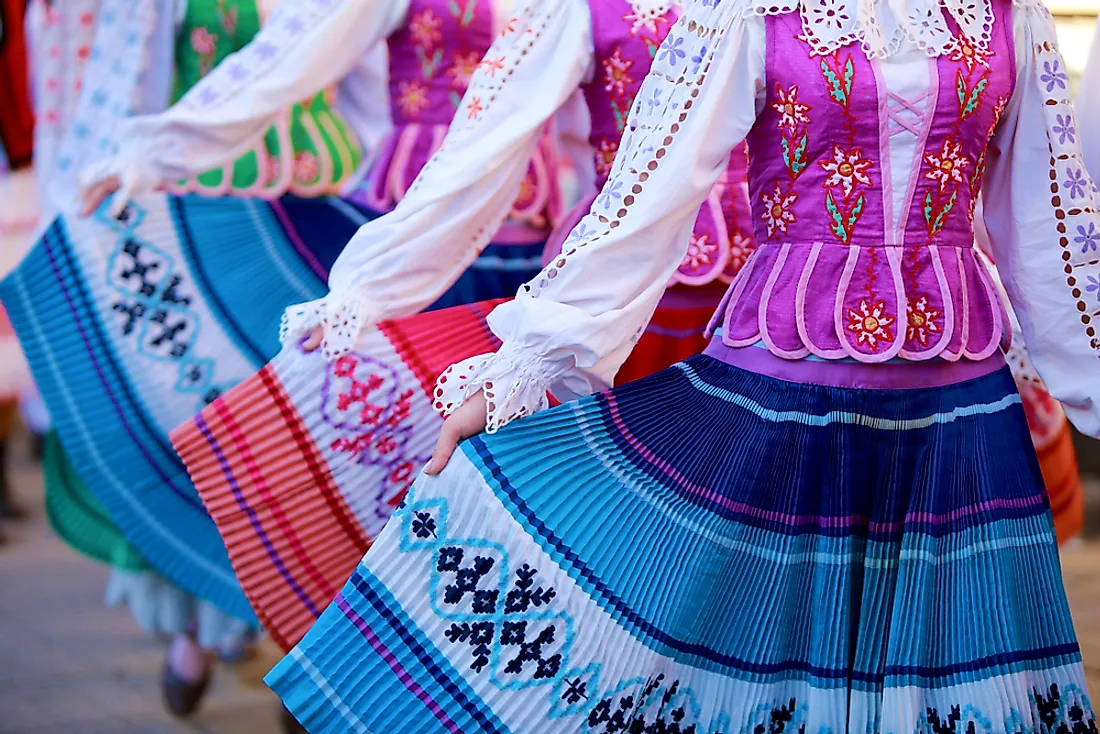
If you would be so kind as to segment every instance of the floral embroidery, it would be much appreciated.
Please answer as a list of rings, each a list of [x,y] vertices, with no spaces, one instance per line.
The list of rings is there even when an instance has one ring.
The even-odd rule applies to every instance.
[[[486,73],[491,77],[495,78],[497,71],[503,70],[505,63],[505,57],[499,56],[500,57],[486,58],[481,63],[480,69]]]
[[[456,54],[451,67],[447,72],[451,78],[453,87],[464,91],[469,86],[471,79],[481,63],[481,55],[474,50],[466,54]]]
[[[217,48],[217,37],[205,27],[200,26],[193,29],[190,36],[191,47],[199,57],[200,61],[200,70],[203,75],[207,74],[214,65],[215,56]]]
[[[975,45],[967,35],[959,34],[949,56],[950,60],[956,62],[962,62],[966,67],[968,72],[973,72],[975,68],[979,66],[990,69],[988,59],[994,53],[985,48]]]
[[[399,85],[398,104],[404,114],[410,117],[415,117],[428,107],[430,103],[428,87],[416,80],[402,80]]]
[[[1086,292],[1095,293],[1097,301],[1100,302],[1100,277],[1093,275],[1089,275],[1087,278]]]
[[[629,71],[634,64],[633,60],[622,58],[621,49],[616,48],[609,58],[602,59],[605,72],[606,90],[617,96],[626,96],[628,92],[628,85],[634,84],[634,79],[630,76]]]
[[[435,15],[432,9],[428,8],[414,16],[409,24],[410,33],[416,45],[429,50],[442,41],[442,20]]]
[[[850,151],[845,151],[838,145],[834,145],[833,160],[818,162],[829,175],[825,182],[825,186],[830,187],[842,186],[845,197],[850,197],[857,182],[869,186],[872,182],[866,172],[874,163],[870,160],[863,158],[861,149],[856,148]]]
[[[1059,114],[1056,117],[1056,122],[1051,129],[1059,138],[1059,144],[1064,145],[1068,142],[1071,143],[1075,142],[1076,129],[1074,123],[1072,115],[1068,114],[1065,115]]]
[[[472,120],[478,119],[478,115],[485,109],[479,97],[474,96],[466,106],[468,118]]]
[[[1092,251],[1096,251],[1100,240],[1100,231],[1098,231],[1094,222],[1089,221],[1087,227],[1080,225],[1076,227],[1078,235],[1074,238],[1074,242],[1080,245],[1082,254]]]
[[[971,161],[961,153],[961,142],[949,136],[944,142],[940,151],[925,154],[925,160],[932,168],[925,173],[925,178],[937,182],[941,193],[945,192],[948,185],[952,183],[959,184],[967,183],[967,179],[963,171],[971,165]]]
[[[731,236],[730,249],[730,259],[727,265],[727,272],[736,272],[740,270],[755,249],[755,246],[752,237],[746,236],[740,232],[736,232]]]
[[[297,154],[295,165],[295,176],[299,181],[306,182],[311,182],[317,179],[320,174],[320,168],[316,156],[308,151],[303,151]]]
[[[602,176],[607,175],[611,171],[619,146],[619,140],[600,139],[599,144],[595,152],[595,167],[597,175]]]
[[[702,265],[708,265],[713,262],[713,255],[718,249],[718,245],[710,243],[710,235],[705,233],[700,235],[693,234],[687,252],[683,261],[683,265],[693,269],[697,269]]]
[[[791,192],[787,194],[783,193],[779,183],[775,184],[774,194],[770,195],[765,192],[762,196],[764,211],[763,218],[767,225],[769,239],[774,237],[777,232],[788,234],[788,224],[795,222],[796,218],[791,209],[798,197],[797,193]]]
[[[858,343],[867,345],[874,350],[878,345],[879,340],[892,341],[894,337],[890,328],[895,322],[894,318],[886,313],[886,306],[884,301],[879,301],[871,306],[866,299],[861,299],[858,310],[848,309],[849,322],[847,326],[848,330],[858,335]]]
[[[941,315],[940,311],[933,309],[929,307],[929,299],[927,295],[922,295],[918,300],[908,303],[907,312],[907,327],[906,338],[907,342],[917,342],[923,347],[927,347],[930,334],[940,333],[940,328],[936,321]]]
[[[810,120],[807,114],[811,106],[797,101],[798,89],[797,84],[785,90],[777,83],[776,88],[776,95],[777,101],[771,104],[772,108],[780,114],[780,119],[776,125],[781,128],[786,128],[790,134],[794,134],[799,125],[809,124]]]
[[[1043,72],[1040,76],[1040,81],[1045,84],[1047,93],[1051,93],[1056,88],[1064,91],[1068,89],[1068,76],[1061,68],[1061,62],[1056,58],[1053,62],[1049,61],[1044,62],[1043,67]]]
[[[1089,181],[1081,169],[1073,169],[1067,175],[1067,179],[1062,183],[1063,187],[1067,189],[1071,199],[1075,199],[1084,197],[1088,191]]]

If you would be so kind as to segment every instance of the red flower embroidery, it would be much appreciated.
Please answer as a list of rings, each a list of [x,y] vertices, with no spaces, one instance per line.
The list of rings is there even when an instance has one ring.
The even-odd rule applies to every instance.
[[[761,196],[765,208],[763,219],[767,225],[769,238],[774,237],[777,232],[788,234],[788,224],[796,221],[796,217],[790,209],[798,198],[797,194],[793,192],[786,194],[782,192],[780,184],[776,183],[774,193],[770,195],[766,193]]]
[[[454,58],[453,64],[447,72],[451,79],[452,86],[457,89],[464,90],[468,87],[473,76],[481,63],[481,55],[476,52],[472,52],[465,54],[456,54]]]
[[[811,106],[797,101],[798,85],[792,86],[786,90],[776,84],[776,95],[777,101],[771,104],[772,108],[781,115],[776,127],[787,128],[793,135],[799,124],[808,124],[810,120],[807,114]]]
[[[968,182],[964,172],[971,164],[970,160],[961,152],[961,143],[951,137],[944,141],[940,152],[925,153],[925,161],[932,167],[925,175],[926,179],[932,180],[938,183],[941,193],[945,191],[950,183],[963,184]]]
[[[940,328],[936,321],[941,315],[940,311],[930,308],[928,296],[922,295],[917,301],[909,303],[907,309],[907,329],[906,338],[908,342],[917,342],[923,347],[927,346],[931,334],[940,333]]]
[[[702,265],[707,265],[713,262],[713,254],[718,250],[718,245],[710,243],[710,235],[705,233],[701,235],[692,235],[688,250],[682,262],[681,268],[685,266],[692,269],[698,268]]]
[[[398,104],[404,114],[410,117],[417,117],[429,104],[429,90],[424,84],[416,80],[409,81],[405,80],[399,83]]]
[[[874,164],[871,160],[862,158],[862,151],[858,148],[848,151],[843,150],[835,144],[832,161],[821,161],[820,165],[829,175],[825,182],[825,186],[830,187],[842,186],[845,197],[851,196],[856,183],[871,185],[871,180],[866,171]]]
[[[628,92],[627,86],[633,84],[634,80],[630,75],[629,71],[633,65],[633,60],[625,59],[621,56],[620,49],[616,48],[611,55],[603,60],[606,84],[605,89],[613,95],[618,96],[626,96]]]
[[[436,17],[432,9],[428,8],[414,16],[409,24],[410,32],[415,44],[420,47],[430,49],[442,40],[441,26],[442,20]]]
[[[888,341],[893,340],[893,334],[890,328],[895,322],[895,318],[887,314],[885,303],[880,301],[872,305],[868,304],[867,299],[861,299],[858,310],[848,309],[849,322],[846,326],[848,330],[858,335],[858,343],[870,346],[873,351],[877,351],[880,339]]]
[[[968,72],[973,72],[976,67],[981,66],[989,70],[990,66],[987,59],[994,53],[973,44],[968,37],[960,32],[949,52],[951,61],[963,63],[967,68]]]
[[[190,35],[190,42],[193,50],[201,56],[209,56],[214,54],[216,49],[217,39],[206,27],[198,27],[193,29]]]
[[[595,165],[596,173],[601,176],[607,174],[611,171],[615,157],[618,151],[619,144],[619,140],[610,140],[605,138],[600,140],[599,145],[595,153]]]

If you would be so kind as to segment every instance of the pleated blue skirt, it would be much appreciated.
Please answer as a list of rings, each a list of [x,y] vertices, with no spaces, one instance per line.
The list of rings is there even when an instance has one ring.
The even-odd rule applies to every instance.
[[[916,389],[840,388],[782,380],[700,355],[649,378],[525,418],[464,443],[443,473],[418,480],[343,590],[307,636],[269,675],[268,682],[310,732],[433,732],[761,734],[1092,732],[1097,729],[1062,583],[1048,503],[1018,394],[1007,367],[952,384]]]

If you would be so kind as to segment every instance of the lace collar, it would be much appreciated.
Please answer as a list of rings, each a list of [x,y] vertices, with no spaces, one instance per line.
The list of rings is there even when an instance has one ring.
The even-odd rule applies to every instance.
[[[801,16],[805,38],[815,53],[828,54],[852,42],[860,42],[869,58],[882,58],[895,54],[907,40],[931,56],[948,54],[963,46],[985,50],[989,45],[993,22],[993,11],[989,0],[776,0],[748,0],[746,13],[757,15],[776,15],[796,11]],[[957,31],[948,24],[945,16],[950,16],[957,26]],[[723,0],[700,0],[705,4],[716,5]]]

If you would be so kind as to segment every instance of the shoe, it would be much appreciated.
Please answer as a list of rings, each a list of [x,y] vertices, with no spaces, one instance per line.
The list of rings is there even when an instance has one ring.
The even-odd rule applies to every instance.
[[[201,680],[194,682],[182,679],[166,660],[162,675],[162,692],[165,705],[170,714],[179,718],[187,718],[196,712],[200,706],[209,686],[212,675],[209,668]]]
[[[281,715],[281,727],[284,734],[308,734],[307,730],[299,723],[287,708],[283,704]]]

